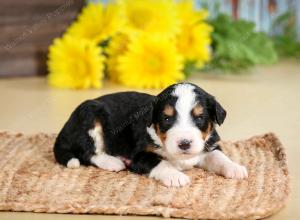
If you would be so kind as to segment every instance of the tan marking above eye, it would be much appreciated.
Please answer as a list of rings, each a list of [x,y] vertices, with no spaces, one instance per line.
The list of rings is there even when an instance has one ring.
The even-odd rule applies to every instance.
[[[168,116],[174,116],[175,112],[174,107],[170,106],[171,105],[166,105],[163,111],[164,114]]]
[[[192,112],[194,116],[201,116],[199,115],[203,114],[203,107],[199,104],[198,104],[193,108]]]

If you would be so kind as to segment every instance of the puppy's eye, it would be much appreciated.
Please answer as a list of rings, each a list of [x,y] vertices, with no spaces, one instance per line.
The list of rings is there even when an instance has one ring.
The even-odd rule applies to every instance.
[[[170,122],[171,120],[171,116],[164,115],[164,117],[163,118],[165,122]]]
[[[200,116],[196,116],[195,119],[197,122],[201,122],[203,119],[203,115],[198,115]]]

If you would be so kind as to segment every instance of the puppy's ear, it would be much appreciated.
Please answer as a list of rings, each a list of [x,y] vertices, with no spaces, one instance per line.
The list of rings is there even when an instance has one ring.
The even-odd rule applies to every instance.
[[[209,106],[209,113],[213,121],[219,125],[221,125],[224,121],[226,117],[226,113],[227,114],[225,110],[216,99],[212,96],[210,96],[208,100]]]

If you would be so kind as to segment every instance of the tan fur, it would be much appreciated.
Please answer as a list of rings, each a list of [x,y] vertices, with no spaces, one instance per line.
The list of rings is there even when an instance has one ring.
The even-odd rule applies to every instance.
[[[156,152],[158,148],[152,145],[148,145],[145,150],[147,152],[151,152],[155,153]]]
[[[163,111],[164,114],[168,116],[174,116],[175,112],[174,107],[170,106],[171,105],[166,105]]]
[[[100,122],[99,121],[95,121],[95,122],[94,126],[97,127],[102,127]]]
[[[148,145],[146,148],[146,151],[149,152],[155,153],[163,157],[163,158],[167,158],[168,155],[167,154],[165,150],[161,147],[156,147],[152,145]]]
[[[207,138],[210,134],[212,130],[212,126],[213,127],[211,122],[209,122],[208,127],[206,131],[201,131],[201,138],[204,140],[208,139]]]
[[[194,116],[201,116],[199,115],[203,114],[203,108],[199,103],[193,108],[192,113]]]
[[[163,146],[166,140],[166,133],[161,132],[161,131],[158,124],[156,125],[155,126],[156,132],[157,134],[160,138],[163,144]]]

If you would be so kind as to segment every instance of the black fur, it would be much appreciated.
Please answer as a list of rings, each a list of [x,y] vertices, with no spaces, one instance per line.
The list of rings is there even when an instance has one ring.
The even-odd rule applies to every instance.
[[[145,174],[150,173],[151,170],[160,162],[162,158],[158,155],[152,152],[148,152],[142,151],[135,155],[136,156],[132,159],[130,167],[129,168],[130,171],[140,174]]]
[[[90,159],[95,153],[95,147],[93,139],[88,134],[89,130],[94,128],[96,122],[100,122],[103,130],[104,150],[107,154],[114,156],[119,156],[130,160],[132,162],[128,166],[129,170],[136,173],[143,174],[149,173],[162,159],[160,156],[152,152],[147,152],[146,147],[156,145],[147,132],[147,128],[153,123],[159,126],[162,132],[166,132],[174,123],[175,118],[165,116],[162,112],[166,104],[175,105],[177,98],[171,95],[175,85],[171,85],[156,97],[148,94],[135,92],[124,92],[107,95],[91,100],[86,101],[79,105],[72,114],[57,137],[54,147],[54,155],[59,164],[66,165],[71,158],[78,158],[81,164],[86,165],[91,165]],[[216,123],[220,125],[224,120],[226,116],[226,112],[214,98],[196,85],[194,85],[198,100],[204,108],[202,119],[194,118],[194,122],[199,129],[205,131],[208,127],[209,123]],[[209,151],[220,148],[215,144],[220,138],[214,128],[212,134],[207,142],[205,150]]]
[[[220,138],[216,130],[214,128],[209,138],[206,142],[205,145],[205,150],[206,152],[210,152],[214,150],[220,150],[222,151],[220,146],[216,143],[220,140]]]
[[[100,121],[103,129],[105,146],[110,146],[105,148],[106,153],[115,156],[121,156],[132,159],[136,153],[142,151],[147,144],[149,139],[146,128],[151,122],[154,96],[146,94],[134,92],[123,92],[114,94],[106,95],[96,99],[86,101],[77,107],[57,137],[54,148],[55,159],[61,164],[66,165],[69,160],[74,157],[79,159],[81,164],[90,165],[90,158],[94,155],[95,147],[92,138],[88,135],[88,131],[94,127],[96,121]]]

